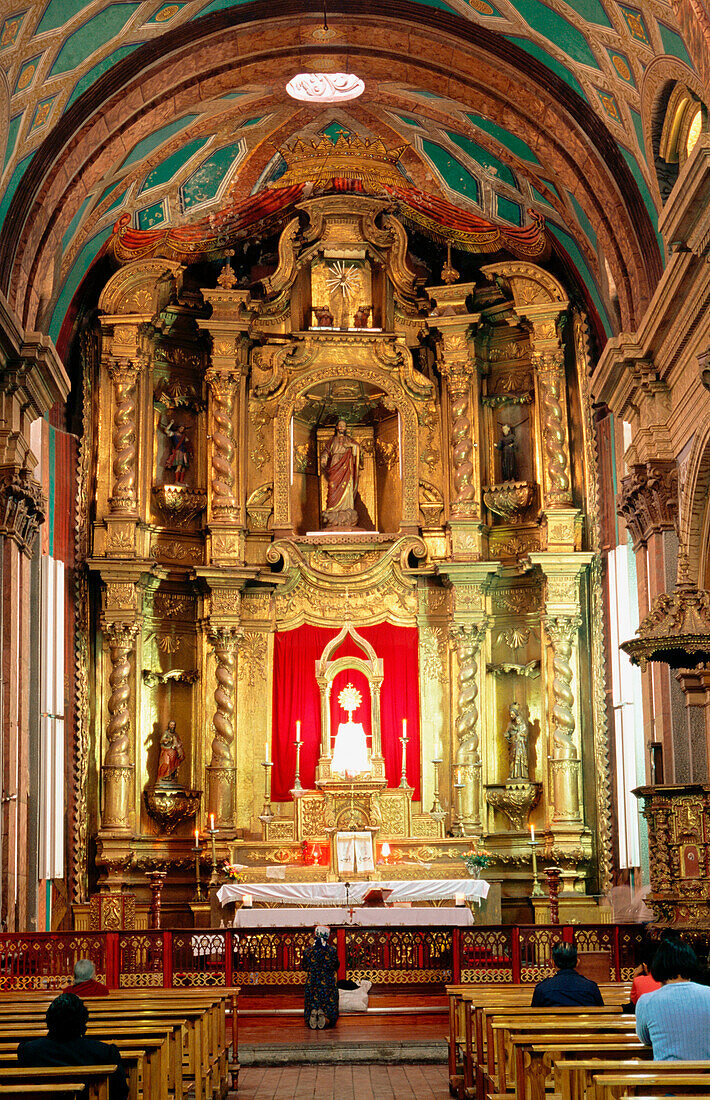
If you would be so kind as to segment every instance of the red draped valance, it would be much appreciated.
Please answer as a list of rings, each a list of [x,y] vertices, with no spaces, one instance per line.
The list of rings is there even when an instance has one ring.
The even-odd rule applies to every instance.
[[[297,719],[302,722],[301,783],[305,789],[313,789],[321,740],[320,695],[315,676],[315,665],[327,643],[338,634],[338,630],[304,625],[295,630],[276,633],[274,653],[272,743],[272,800],[290,801],[295,771],[295,732]],[[418,630],[385,623],[358,629],[358,633],[370,643],[383,662],[384,677],[381,692],[381,739],[388,787],[398,787],[401,777],[401,743],[402,719],[407,718],[409,742],[407,748],[407,780],[414,789],[413,800],[420,800],[420,760]],[[370,702],[365,677],[354,669],[335,677],[332,694],[331,721],[334,735],[339,722],[347,718],[337,703],[338,693],[349,681],[362,692],[364,701],[352,719],[362,722],[371,746]],[[351,656],[366,657],[361,649],[348,636],[331,657]]]

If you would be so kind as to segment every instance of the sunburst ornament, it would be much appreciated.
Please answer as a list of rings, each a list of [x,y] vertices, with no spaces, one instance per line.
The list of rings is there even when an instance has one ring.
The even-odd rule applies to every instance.
[[[348,683],[341,691],[338,697],[338,701],[342,709],[346,711],[348,715],[349,721],[352,721],[352,713],[358,709],[362,702],[362,696],[359,690],[355,688],[352,683]]]
[[[361,287],[361,273],[359,267],[354,264],[348,264],[343,261],[336,261],[329,266],[326,281],[327,287],[331,292],[339,290],[343,297],[350,300]]]

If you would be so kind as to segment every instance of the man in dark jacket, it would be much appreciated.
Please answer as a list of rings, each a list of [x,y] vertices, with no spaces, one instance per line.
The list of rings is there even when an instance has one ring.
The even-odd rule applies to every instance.
[[[552,950],[552,959],[558,969],[556,974],[539,982],[535,988],[532,1000],[532,1007],[568,1007],[603,1006],[603,1001],[598,985],[576,971],[577,959],[577,950],[575,946],[567,943],[555,944]]]
[[[110,1079],[109,1100],[127,1100],[129,1093],[125,1070],[121,1062],[118,1048],[112,1044],[106,1044],[85,1036],[89,1013],[83,1001],[72,993],[63,993],[52,1001],[46,1012],[47,1037],[20,1042],[17,1053],[19,1065],[28,1067],[115,1065],[116,1070]]]

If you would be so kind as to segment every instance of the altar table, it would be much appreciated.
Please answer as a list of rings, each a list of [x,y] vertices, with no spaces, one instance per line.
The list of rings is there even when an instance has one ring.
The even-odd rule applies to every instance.
[[[243,883],[227,883],[219,889],[217,896],[221,905],[242,901],[244,895],[250,895],[255,901],[278,902],[285,904],[309,906],[328,905],[361,905],[367,893],[373,890],[388,891],[389,895],[386,899],[388,904],[395,904],[404,902],[453,900],[458,895],[462,895],[468,900],[475,900],[479,903],[488,896],[489,885],[485,880],[468,879],[453,879],[369,881],[350,883],[346,891],[346,884],[342,882],[299,883],[293,882]]]
[[[466,906],[454,907],[431,907],[415,909],[400,907],[320,908],[316,909],[300,908],[257,909],[243,908],[236,911],[233,927],[240,929],[258,930],[268,928],[313,928],[315,923],[333,926],[402,927],[469,927],[473,925],[473,916]]]

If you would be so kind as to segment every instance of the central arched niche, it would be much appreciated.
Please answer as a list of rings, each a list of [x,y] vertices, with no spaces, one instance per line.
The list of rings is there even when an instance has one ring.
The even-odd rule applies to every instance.
[[[332,435],[339,420],[344,419],[349,433],[361,447],[361,464],[356,501],[358,529],[396,534],[400,529],[402,507],[401,446],[400,417],[394,400],[375,383],[355,377],[330,379],[312,384],[296,401],[292,418],[292,447],[291,510],[294,531],[299,535],[324,528],[323,515],[325,508],[326,484],[320,473],[320,463],[323,446]]]

